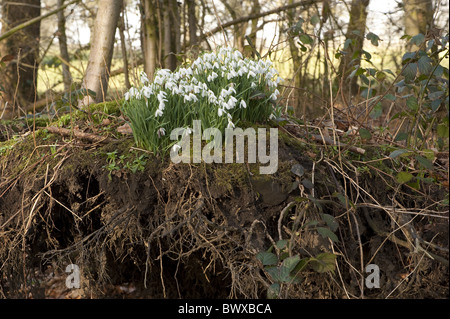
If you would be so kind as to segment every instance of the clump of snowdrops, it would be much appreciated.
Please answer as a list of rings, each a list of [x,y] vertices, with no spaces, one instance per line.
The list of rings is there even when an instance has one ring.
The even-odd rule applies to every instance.
[[[171,141],[169,137],[171,131],[176,128],[186,128],[186,132],[190,133],[194,120],[201,120],[202,130],[209,127],[218,128],[223,133],[225,128],[233,128],[241,121],[253,123],[263,123],[269,119],[278,117],[281,111],[275,102],[280,94],[277,88],[278,83],[282,80],[270,61],[254,60],[243,57],[240,52],[234,49],[223,47],[214,52],[204,54],[199,57],[188,67],[179,67],[175,72],[165,69],[161,69],[156,72],[153,82],[150,82],[145,73],[141,73],[141,87],[132,87],[125,95],[123,110],[129,120],[137,146],[147,149],[157,154],[165,154],[176,141]]]

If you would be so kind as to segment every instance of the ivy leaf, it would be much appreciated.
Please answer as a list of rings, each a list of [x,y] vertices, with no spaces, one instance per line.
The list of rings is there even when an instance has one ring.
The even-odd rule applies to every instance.
[[[353,46],[355,43],[356,42],[352,39],[347,39],[344,43],[344,49],[347,49],[351,43]]]
[[[379,37],[375,34],[371,32],[369,32],[366,36],[367,39],[371,41],[372,45],[377,46],[378,46]]]

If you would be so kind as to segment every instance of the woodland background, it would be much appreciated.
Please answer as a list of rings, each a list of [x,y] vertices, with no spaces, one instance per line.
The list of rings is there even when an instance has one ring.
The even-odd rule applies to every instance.
[[[284,79],[284,104],[298,115],[322,114],[330,100],[347,106],[360,100],[368,86],[355,76],[350,79],[348,75],[358,66],[396,71],[401,69],[403,53],[412,48],[401,37],[406,34],[413,36],[431,31],[443,34],[448,33],[448,1],[420,0],[386,1],[355,0],[349,1],[296,1],[292,0],[278,1],[251,0],[247,1],[223,0],[219,1],[195,0],[180,1],[172,0],[142,0],[138,1],[104,0],[93,1],[41,0],[2,0],[1,5],[0,57],[3,61],[0,77],[0,112],[4,119],[48,108],[66,93],[66,97],[79,97],[81,87],[97,92],[95,101],[120,98],[125,91],[138,83],[140,71],[144,70],[151,78],[157,68],[175,69],[178,65],[192,60],[202,51],[212,49],[218,45],[230,45],[251,56],[258,52],[262,57],[272,60]],[[385,81],[378,83],[378,92],[389,85],[390,76]],[[102,30],[106,36],[104,40],[96,34]],[[21,24],[39,20],[26,28]],[[8,33],[19,25],[17,33]],[[45,20],[37,18],[50,14]],[[448,65],[448,58],[442,62]]]

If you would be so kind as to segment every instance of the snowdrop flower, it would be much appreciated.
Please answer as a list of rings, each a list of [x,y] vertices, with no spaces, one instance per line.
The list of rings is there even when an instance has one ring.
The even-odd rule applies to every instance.
[[[210,74],[207,78],[208,82],[211,82],[215,80],[218,76],[218,74],[214,72],[212,72],[211,75]]]
[[[274,91],[275,92],[271,94],[270,99],[272,100],[276,100],[278,95],[279,95],[279,91],[277,89]]]
[[[231,69],[229,73],[227,75],[227,79],[229,80],[233,78],[238,76],[238,75],[235,71],[234,69]]]
[[[152,89],[150,87],[146,86],[144,86],[142,90],[142,93],[147,99],[150,98],[150,97],[153,93]]]
[[[218,108],[218,116],[221,117],[222,117],[224,110],[222,108]]]
[[[251,88],[253,88],[257,87],[257,84],[254,82],[251,83]]]
[[[235,126],[233,122],[229,120],[228,123],[227,128],[233,128],[234,130]]]
[[[247,106],[246,102],[243,100],[241,100],[240,105],[241,108],[246,108]]]
[[[160,139],[162,137],[160,136],[165,136],[165,129],[162,127],[158,129],[157,134]]]
[[[157,109],[155,113],[155,117],[158,117],[163,115],[163,111],[159,109]]]
[[[272,113],[271,115],[270,113],[269,119],[276,119],[276,116]]]
[[[189,101],[197,102],[198,100],[197,96],[195,94],[191,93],[188,94],[190,95],[185,95],[184,98],[184,102]]]
[[[256,74],[254,72],[250,70],[248,73],[247,78],[247,80],[250,76],[255,77],[256,77]]]
[[[231,96],[230,97],[227,104],[227,109],[231,109],[234,108],[235,104],[236,104],[237,100],[235,97]]]
[[[141,74],[140,79],[141,83],[145,85],[147,83],[149,83],[149,80],[145,72],[141,72]]]
[[[157,95],[157,99],[161,102],[162,101],[168,101],[164,98],[166,98],[167,94],[166,92],[161,90]]]
[[[207,69],[212,69],[213,67],[213,66],[210,62],[206,62],[205,65]]]

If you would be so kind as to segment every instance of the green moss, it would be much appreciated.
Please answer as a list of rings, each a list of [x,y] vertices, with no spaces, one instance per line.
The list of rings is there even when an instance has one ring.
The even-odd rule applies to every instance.
[[[117,116],[121,114],[120,111],[121,106],[123,103],[123,99],[116,101],[103,102],[97,104],[93,104],[88,107],[88,112],[94,113],[97,112],[102,112],[109,115],[117,115]]]

